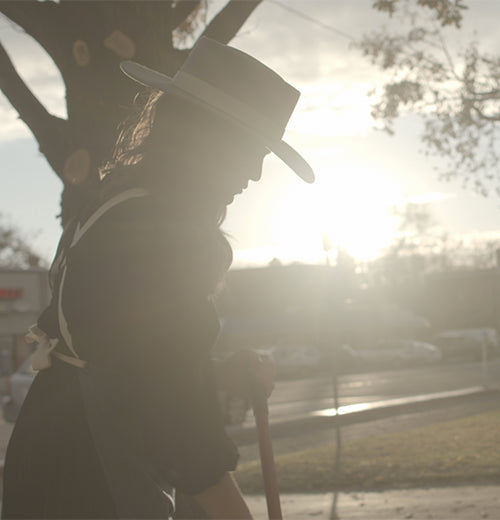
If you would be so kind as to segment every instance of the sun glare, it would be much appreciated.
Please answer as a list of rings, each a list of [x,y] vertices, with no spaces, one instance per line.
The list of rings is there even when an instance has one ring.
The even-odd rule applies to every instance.
[[[278,241],[276,249],[291,259],[326,257],[323,251],[323,236],[327,235],[332,245],[329,255],[334,256],[338,248],[342,248],[355,258],[361,260],[376,258],[392,241],[397,229],[397,223],[389,210],[397,199],[397,195],[389,185],[382,182],[376,172],[363,170],[349,171],[347,167],[340,173],[318,176],[317,182],[306,194],[300,185],[283,196],[277,209],[276,221]]]
[[[362,82],[353,83],[351,80],[348,84],[321,82],[302,87],[302,98],[304,105],[299,105],[299,109],[293,115],[287,128],[287,132],[295,132],[303,136],[312,137],[357,136],[365,134],[373,125],[373,120],[370,115],[370,104],[365,92],[370,89],[370,84]]]

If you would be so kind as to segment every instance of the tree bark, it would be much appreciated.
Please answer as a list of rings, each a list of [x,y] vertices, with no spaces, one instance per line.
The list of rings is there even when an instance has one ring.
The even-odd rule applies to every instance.
[[[21,78],[14,67],[5,49],[0,42],[0,69],[2,73],[0,77],[0,88],[22,119],[30,129],[40,146],[40,150],[46,157],[48,162],[57,174],[61,175],[66,148],[64,136],[68,128],[68,122],[49,113],[36,97],[32,93]]]

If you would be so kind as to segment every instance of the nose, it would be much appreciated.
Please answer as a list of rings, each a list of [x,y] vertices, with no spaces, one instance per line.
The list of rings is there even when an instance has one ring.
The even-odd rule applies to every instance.
[[[254,181],[258,181],[262,178],[263,163],[265,156],[256,159],[252,165],[249,171],[250,171],[249,179]]]

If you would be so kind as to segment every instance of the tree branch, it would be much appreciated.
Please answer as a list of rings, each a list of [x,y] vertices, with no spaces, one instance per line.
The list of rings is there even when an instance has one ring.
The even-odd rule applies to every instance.
[[[482,112],[477,106],[472,106],[471,109],[473,109],[481,119],[488,121],[495,122],[499,122],[500,120],[500,113],[499,113],[495,115],[487,115]]]
[[[0,88],[16,111],[29,128],[39,143],[40,150],[46,157],[52,168],[59,174],[61,173],[66,149],[65,145],[67,141],[64,137],[67,129],[68,122],[49,113],[36,97],[32,93],[17,72],[2,44],[0,42],[0,68],[2,72],[0,76]]]
[[[50,22],[50,16],[46,16],[53,11],[58,6],[52,2],[42,2],[35,0],[26,0],[21,2],[17,0],[5,0],[0,3],[0,12],[24,29],[27,33],[35,37],[41,32],[43,32],[42,26]]]
[[[472,93],[474,97],[482,101],[495,100],[496,100],[500,99],[500,89],[494,89],[487,92],[479,92],[473,91]]]
[[[461,81],[461,77],[457,74],[456,70],[455,65],[452,58],[441,31],[437,30],[437,33],[440,41],[441,49],[443,52],[449,65],[451,73],[456,80]]]
[[[25,32],[34,38],[49,54],[57,64],[59,64],[61,52],[61,43],[59,37],[62,31],[57,29],[58,23],[59,5],[52,1],[24,0],[25,1],[13,0],[0,0],[0,12],[22,28]]]
[[[212,38],[222,43],[227,43],[231,41],[254,10],[263,0],[248,0],[244,1],[236,0],[230,0],[228,4],[217,14],[206,28],[202,35]]]

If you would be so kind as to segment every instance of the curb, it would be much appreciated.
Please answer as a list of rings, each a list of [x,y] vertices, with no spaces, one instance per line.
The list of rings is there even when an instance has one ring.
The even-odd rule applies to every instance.
[[[500,394],[500,389],[480,386],[451,391],[390,399],[381,401],[362,403],[339,407],[337,415],[334,408],[319,410],[300,415],[291,416],[283,419],[270,420],[270,430],[273,438],[289,436],[292,431],[298,431],[302,429],[326,426],[331,427],[338,422],[341,426],[370,421],[404,413],[413,413],[425,410],[441,404],[449,403],[469,398],[481,397],[487,395]],[[250,444],[258,441],[257,432],[254,424],[239,426],[231,426],[226,428],[228,435],[240,445]]]

